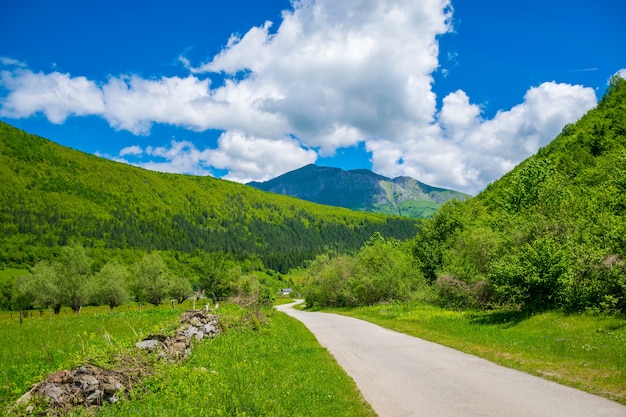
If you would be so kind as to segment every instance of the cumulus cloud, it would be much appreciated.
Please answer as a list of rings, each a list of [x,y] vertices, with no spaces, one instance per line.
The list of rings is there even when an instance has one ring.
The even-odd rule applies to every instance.
[[[136,145],[132,145],[124,148],[119,152],[119,157],[123,157],[128,155],[132,155],[139,156],[143,154],[143,152],[142,148]]]
[[[102,115],[105,109],[103,99],[102,92],[95,82],[88,80],[84,77],[72,77],[68,74],[63,74],[55,72],[49,74],[35,73],[29,70],[19,68],[16,72],[4,71],[0,72],[0,81],[4,87],[10,91],[9,95],[3,98],[1,104],[0,115],[15,118],[27,117],[42,111],[50,121],[57,124],[63,123],[69,115]]]
[[[219,148],[201,150],[197,149],[194,144],[188,141],[180,141],[172,140],[169,146],[153,147],[149,146],[144,149],[139,146],[135,145],[122,149],[114,159],[118,161],[161,172],[190,174],[197,175],[212,175],[211,168],[226,169],[230,172],[222,178],[238,182],[249,182],[255,180],[266,180],[308,164],[315,162],[317,155],[315,151],[303,149],[298,141],[291,138],[286,137],[281,140],[273,140],[246,136],[242,132],[230,131],[222,134],[218,140]]]
[[[596,97],[593,89],[575,85],[547,82],[527,90],[523,102],[509,110],[498,112],[493,119],[482,119],[479,106],[470,103],[467,94],[461,90],[451,93],[443,99],[443,105],[430,134],[413,140],[407,140],[392,148],[389,143],[379,140],[369,141],[367,145],[373,156],[374,170],[385,175],[408,175],[425,182],[460,189],[472,193],[478,192],[489,182],[498,178],[545,145],[558,134],[564,125],[576,120],[596,105]]]
[[[476,192],[550,140],[567,123],[572,122],[596,104],[592,89],[551,82],[529,89],[522,104],[500,112],[490,120],[483,119],[480,105],[474,104],[462,89],[445,96],[438,110],[432,74],[439,69],[438,36],[452,31],[450,20],[453,13],[449,0],[356,0],[348,2],[332,0],[305,0],[292,2],[293,9],[284,11],[279,25],[267,21],[240,36],[232,35],[221,52],[203,62],[193,63],[181,55],[180,60],[190,73],[184,77],[143,78],[133,74],[114,76],[100,82],[57,72],[42,74],[2,61],[7,69],[1,73],[0,83],[9,93],[0,99],[1,116],[20,118],[43,112],[52,123],[61,123],[69,116],[96,115],[103,117],[113,128],[147,136],[154,123],[168,124],[196,131],[215,129],[224,131],[214,148],[199,150],[190,142],[172,142],[168,147],[143,149],[132,146],[120,150],[119,158],[140,157],[145,168],[205,175],[213,168],[228,171],[226,178],[237,181],[263,180],[315,161],[318,156],[332,156],[337,149],[365,142],[375,171],[387,176],[408,175],[435,185]],[[223,82],[212,86],[209,74],[222,74]]]
[[[264,181],[281,174],[315,162],[317,155],[315,151],[308,149],[303,149],[298,141],[292,138],[284,137],[278,140],[245,136],[244,132],[230,131],[222,134],[218,141],[219,149],[209,152],[208,162],[214,167],[229,170],[229,173],[223,178],[239,182]]]

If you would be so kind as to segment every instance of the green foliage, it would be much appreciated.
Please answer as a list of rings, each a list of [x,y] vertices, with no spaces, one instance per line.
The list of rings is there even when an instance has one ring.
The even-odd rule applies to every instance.
[[[622,261],[626,256],[626,81],[616,77],[597,107],[574,124],[566,126],[558,137],[534,156],[523,162],[472,200],[443,205],[432,218],[423,222],[413,244],[413,254],[422,273],[435,287],[439,304],[450,306],[515,307],[527,313],[562,308],[570,311],[588,311],[626,314],[625,293],[626,272]],[[606,259],[612,259],[611,266],[606,266]]]
[[[488,276],[490,282],[496,293],[504,303],[513,305],[524,311],[533,312],[556,308],[563,305],[563,292],[567,283],[569,270],[569,264],[568,254],[561,245],[554,241],[543,238],[529,244],[525,244],[515,253],[506,255],[494,263]]]
[[[60,278],[60,266],[57,262],[41,261],[32,268],[32,275],[19,277],[16,282],[17,291],[19,298],[24,301],[19,305],[20,309],[32,306],[41,310],[49,308],[53,308],[57,315],[65,299],[64,295],[59,284]]]
[[[308,307],[327,306],[341,307],[345,306],[368,305],[382,301],[405,300],[409,299],[413,293],[425,285],[424,279],[415,266],[409,250],[405,245],[394,240],[387,240],[377,233],[353,256],[346,255],[334,257],[328,255],[318,257],[310,268],[310,278],[307,290],[306,302]]]
[[[268,268],[284,273],[328,249],[347,251],[356,249],[376,231],[387,237],[406,239],[415,234],[415,220],[368,213],[358,213],[345,209],[319,205],[280,195],[266,193],[251,187],[209,177],[197,177],[153,172],[74,151],[0,123],[0,175],[3,180],[0,186],[0,265],[15,266],[31,266],[43,259],[51,259],[59,254],[59,248],[73,241],[90,250],[97,269],[112,259],[128,265],[151,251],[182,253],[201,257],[222,251],[231,258],[241,262],[252,259]]]
[[[357,305],[357,300],[355,295],[351,292],[350,280],[355,276],[357,267],[355,259],[347,255],[341,256],[319,255],[310,266],[310,279],[306,294],[306,303],[308,307],[330,306],[335,307],[341,307]]]
[[[376,415],[362,398],[354,383],[337,364],[327,350],[319,346],[314,336],[299,322],[281,313],[277,313],[257,331],[249,327],[231,327],[212,341],[197,344],[188,360],[182,364],[163,366],[134,393],[136,399],[105,406],[99,411],[98,416],[152,416],[156,415],[179,416],[264,416],[287,417],[321,416],[352,417],[372,417]],[[238,322],[243,318],[250,317],[250,310],[233,305],[220,306],[220,322]]]
[[[55,261],[40,261],[32,269],[32,274],[17,277],[10,296],[10,308],[16,310],[34,308],[42,310],[51,308],[57,315],[62,306],[70,306],[74,312],[80,312],[82,306],[88,303],[99,305],[106,304],[111,309],[127,302],[132,298],[141,305],[147,302],[156,305],[161,304],[168,297],[172,297],[180,303],[193,294],[193,289],[189,280],[181,275],[174,274],[167,265],[162,255],[156,252],[148,254],[128,267],[116,261],[107,262],[93,275],[89,267],[92,263],[91,258],[82,246],[74,244],[70,246],[61,248],[61,256]]]
[[[130,293],[128,287],[130,279],[130,273],[126,267],[116,262],[107,262],[99,272],[95,274],[92,283],[91,291],[92,301],[99,305],[107,305],[112,309],[117,306],[124,304],[130,300]]]
[[[59,259],[57,275],[58,290],[62,296],[62,304],[70,306],[74,312],[79,311],[89,300],[89,292],[91,275],[91,260],[86,251],[81,245],[75,243],[61,248],[61,255]]]
[[[133,291],[136,301],[141,303],[146,302],[159,306],[166,296],[167,296],[171,280],[171,274],[167,266],[161,256],[157,253],[151,253],[144,256],[144,258],[133,266],[133,272],[134,280],[132,284]]]

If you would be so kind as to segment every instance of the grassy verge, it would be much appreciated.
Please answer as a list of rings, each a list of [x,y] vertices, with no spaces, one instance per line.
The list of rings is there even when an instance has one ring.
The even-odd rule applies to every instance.
[[[369,405],[363,400],[354,383],[341,369],[327,351],[320,346],[310,332],[299,322],[281,313],[274,313],[270,322],[257,326],[257,330],[251,330],[249,326],[238,326],[236,306],[227,306],[231,311],[221,313],[234,329],[214,339],[197,345],[188,361],[174,366],[165,366],[146,382],[147,392],[142,395],[141,404],[131,401],[102,408],[100,416],[150,416],[191,415],[214,416],[310,416],[314,415],[341,417],[375,416]]]
[[[346,310],[336,310],[335,312],[359,318],[396,330],[476,355],[511,368],[517,369],[571,386],[626,404],[626,320],[612,317],[573,315],[552,312],[535,315],[531,317],[522,317],[515,313],[455,312],[425,305],[415,304],[394,305],[389,304]]]

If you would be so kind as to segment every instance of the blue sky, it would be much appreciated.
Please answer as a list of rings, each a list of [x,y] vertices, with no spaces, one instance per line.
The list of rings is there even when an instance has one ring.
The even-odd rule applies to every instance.
[[[384,0],[220,1],[110,1],[104,2],[27,0],[16,2],[0,0],[0,120],[72,148],[155,170],[217,176],[240,182],[268,179],[310,163],[345,168],[368,168],[387,176],[409,175],[428,184],[476,193],[551,140],[562,128],[595,106],[612,75],[626,69],[625,27],[626,3],[621,0],[529,0],[524,2],[431,0]]]

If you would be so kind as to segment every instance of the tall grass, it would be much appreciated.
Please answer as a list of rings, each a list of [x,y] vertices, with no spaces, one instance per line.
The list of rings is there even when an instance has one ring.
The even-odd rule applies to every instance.
[[[157,361],[153,376],[146,378],[142,386],[131,392],[131,398],[99,409],[98,416],[169,416],[190,415],[213,416],[300,416],[322,415],[344,417],[376,416],[370,406],[363,400],[354,383],[301,323],[283,314],[269,310],[272,319],[259,309],[247,309],[229,303],[219,307],[220,323],[229,329],[214,339],[197,343],[187,361],[176,364]],[[107,358],[120,351],[131,352],[133,342],[150,333],[171,333],[181,309],[189,309],[191,305],[177,307],[143,308],[141,313],[136,306],[125,306],[110,313],[106,308],[87,307],[79,316],[67,311],[51,318],[47,312],[40,316],[38,312],[28,316],[20,326],[17,313],[0,312],[0,367],[2,374],[0,410],[4,410],[8,403],[27,391],[31,383],[38,382],[54,370],[74,368],[85,361],[106,364]],[[78,408],[72,415],[88,415],[87,411]]]
[[[189,415],[214,416],[325,416],[344,417],[376,416],[369,405],[363,400],[354,383],[343,371],[327,351],[320,346],[310,332],[300,323],[281,313],[275,313],[269,324],[264,324],[257,330],[245,329],[230,331],[212,340],[203,342],[196,347],[188,361],[177,365],[164,367],[144,384],[147,392],[142,395],[141,406],[135,400],[105,407],[99,415],[106,416],[178,416]]]
[[[530,373],[587,391],[626,404],[626,319],[613,317],[580,314],[570,315],[554,312],[525,316],[515,312],[462,312],[446,310],[422,304],[391,304],[337,311],[341,313],[373,322],[385,327],[409,334],[479,356],[500,364]]]
[[[136,305],[127,305],[110,312],[108,307],[89,307],[82,309],[80,316],[71,312],[70,308],[64,308],[59,315],[50,314],[47,310],[43,312],[31,311],[20,325],[18,312],[0,312],[0,409],[27,391],[31,385],[40,381],[46,376],[56,370],[70,368],[86,361],[96,361],[131,345],[142,337],[152,333],[162,333],[176,325],[181,309],[143,307],[141,313]]]

